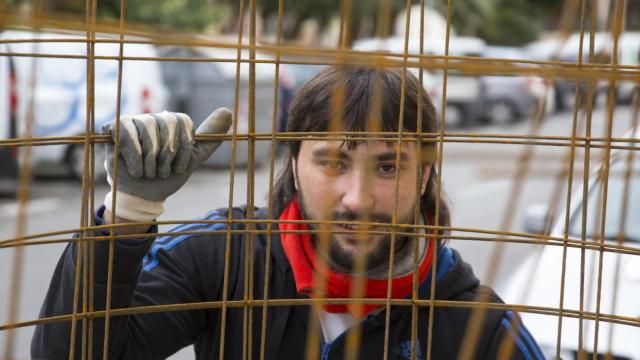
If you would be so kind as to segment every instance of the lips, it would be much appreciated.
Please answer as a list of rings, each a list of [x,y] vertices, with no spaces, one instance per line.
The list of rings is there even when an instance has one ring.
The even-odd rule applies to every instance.
[[[346,224],[339,224],[334,227],[341,231],[354,232],[368,232],[375,231],[376,227],[358,225]]]

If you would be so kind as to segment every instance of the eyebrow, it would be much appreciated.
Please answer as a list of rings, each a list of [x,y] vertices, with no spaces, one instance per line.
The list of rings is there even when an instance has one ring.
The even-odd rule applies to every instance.
[[[348,154],[341,150],[322,148],[312,150],[313,157],[335,156],[342,160],[347,160],[350,158]],[[380,162],[387,161],[395,161],[397,155],[395,151],[390,151],[375,156],[375,160]],[[404,162],[408,161],[408,155],[404,152],[400,152],[400,162]]]
[[[389,152],[377,155],[376,158],[377,161],[391,161],[391,160],[395,161],[396,159],[397,154],[394,150],[394,152]],[[404,152],[400,152],[400,162],[404,162],[408,161],[408,155]]]
[[[318,149],[314,149],[312,152],[313,156],[316,157],[336,156],[340,159],[345,160],[349,159],[349,157],[345,152],[341,150],[324,148],[320,148]]]

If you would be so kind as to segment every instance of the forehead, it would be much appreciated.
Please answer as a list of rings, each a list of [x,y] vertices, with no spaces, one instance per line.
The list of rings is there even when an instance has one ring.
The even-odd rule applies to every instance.
[[[340,154],[345,154],[349,156],[374,156],[385,153],[395,153],[397,142],[395,141],[370,140],[358,141],[351,146],[346,142],[341,140],[337,141],[327,141],[303,140],[301,143],[301,152],[307,152],[311,155],[318,154],[325,154],[330,155],[331,153]],[[415,155],[415,143],[411,142],[403,142],[399,150],[408,156]]]

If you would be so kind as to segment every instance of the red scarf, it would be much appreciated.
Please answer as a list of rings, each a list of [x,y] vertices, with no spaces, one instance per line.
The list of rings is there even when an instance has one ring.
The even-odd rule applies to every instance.
[[[315,251],[310,233],[288,233],[282,232],[281,241],[285,253],[292,267],[296,286],[298,292],[314,296],[313,289],[319,289],[322,285],[326,285],[327,298],[350,298],[350,292],[352,279],[349,274],[333,272],[327,265],[324,275],[318,271]],[[292,220],[302,220],[297,200],[293,200],[282,213],[280,217],[279,229],[283,231],[308,231],[306,224],[294,223],[286,223]],[[391,299],[405,299],[412,291],[413,279],[413,271],[409,274],[392,279]],[[355,304],[337,305],[324,304],[325,311],[339,313],[349,311],[358,319],[384,305],[362,304],[359,312]],[[365,279],[364,298],[386,299],[388,283],[387,279]],[[426,255],[418,269],[418,284],[422,283],[426,278],[431,267],[434,244],[433,240],[429,241]],[[313,285],[314,277],[317,283]]]

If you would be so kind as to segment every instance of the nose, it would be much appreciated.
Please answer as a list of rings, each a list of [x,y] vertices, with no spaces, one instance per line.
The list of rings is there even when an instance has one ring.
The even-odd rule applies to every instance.
[[[372,211],[375,201],[371,177],[365,176],[364,172],[357,171],[353,171],[344,183],[344,186],[342,200],[342,204],[347,210],[359,213],[366,213]]]

